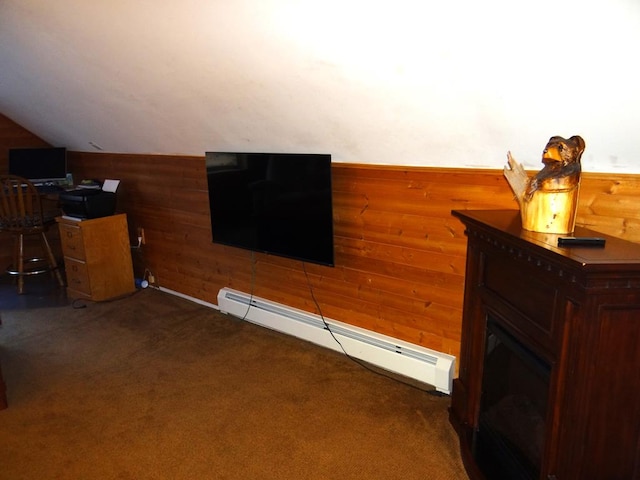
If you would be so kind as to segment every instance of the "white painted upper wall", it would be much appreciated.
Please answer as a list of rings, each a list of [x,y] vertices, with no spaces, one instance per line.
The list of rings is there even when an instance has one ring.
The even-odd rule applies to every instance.
[[[587,141],[582,170],[595,172],[640,173],[640,70],[636,64],[640,47],[640,2],[636,0],[439,1],[423,0],[135,0],[0,0],[0,111],[54,145],[92,152],[91,142],[110,152],[201,155],[210,150],[306,152],[331,153],[336,162],[405,165],[503,168],[508,150],[531,171],[541,169],[541,151],[551,135],[580,135]]]

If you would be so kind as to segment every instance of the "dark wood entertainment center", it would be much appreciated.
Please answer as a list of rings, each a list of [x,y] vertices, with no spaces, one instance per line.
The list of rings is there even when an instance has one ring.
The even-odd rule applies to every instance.
[[[563,235],[530,232],[522,229],[518,210],[452,211],[465,224],[468,240],[459,377],[454,380],[449,419],[459,435],[462,455],[471,479],[618,480],[640,479],[640,245],[577,227],[574,236],[594,236],[606,238],[606,246],[559,248],[556,240]]]

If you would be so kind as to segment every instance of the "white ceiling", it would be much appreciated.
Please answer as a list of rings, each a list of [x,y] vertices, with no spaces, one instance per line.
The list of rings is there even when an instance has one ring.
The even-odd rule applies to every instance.
[[[551,135],[582,135],[587,142],[583,170],[640,173],[640,74],[635,62],[640,48],[640,3],[636,0],[541,0],[525,3],[508,0],[459,0],[455,2],[418,0],[199,0],[0,0],[0,112],[57,146],[65,146],[73,150],[198,155],[211,150],[280,151],[332,153],[336,162],[502,168],[508,149],[530,169],[539,169],[542,148]]]

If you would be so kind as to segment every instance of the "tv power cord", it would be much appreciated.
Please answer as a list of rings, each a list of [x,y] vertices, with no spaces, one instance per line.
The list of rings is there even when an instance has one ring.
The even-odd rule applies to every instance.
[[[324,327],[330,334],[333,339],[340,348],[343,354],[350,360],[364,369],[382,377],[397,381],[412,388],[416,389],[434,396],[446,396],[446,394],[439,392],[435,389],[431,390],[427,390],[407,381],[403,380],[401,375],[393,376],[381,370],[372,367],[367,363],[350,355],[336,336],[322,313],[321,307],[317,301],[306,269],[305,262],[301,262],[311,297],[315,305]]]

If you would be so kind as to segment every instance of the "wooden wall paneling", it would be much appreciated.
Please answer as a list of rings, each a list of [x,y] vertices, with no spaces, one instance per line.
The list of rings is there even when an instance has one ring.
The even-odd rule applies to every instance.
[[[354,183],[353,179],[347,176],[353,171],[347,166],[344,173],[336,173],[333,188],[339,202],[343,198],[340,194],[346,194],[348,199],[364,218],[371,211],[395,216],[403,214],[437,218],[450,218],[442,208],[442,204],[454,208],[465,209],[471,205],[475,208],[490,208],[498,203],[509,208],[518,208],[507,184],[500,186],[497,182],[473,183],[481,174],[472,175],[458,174],[449,179],[441,175],[436,175],[437,181],[427,181],[424,169],[416,169],[416,174],[422,180],[413,183],[406,175],[399,179],[395,170],[380,169],[379,177],[373,177],[372,169],[365,169],[368,175],[358,175],[359,182]],[[451,189],[452,184],[462,190],[459,196],[455,190]],[[453,179],[459,182],[453,184]],[[495,177],[495,171],[491,175]]]
[[[136,253],[144,267],[152,271],[161,286],[215,304],[219,289],[228,286],[317,314],[316,301],[325,317],[356,325],[455,355],[459,352],[466,241],[463,225],[450,215],[451,209],[517,209],[513,195],[500,170],[474,170],[415,167],[410,168],[335,164],[333,169],[335,254],[336,266],[332,268],[297,261],[213,244],[210,230],[204,157],[97,154],[73,154],[73,168],[87,177],[121,178],[123,191],[118,206],[129,214],[131,227],[144,226],[147,243]],[[618,177],[613,181],[602,175],[591,175],[583,181],[584,204],[579,206],[579,220],[619,231],[636,221],[633,206],[620,210],[619,203],[640,205],[640,198],[633,186],[639,180],[634,176]],[[620,200],[609,198],[621,194]]]
[[[635,242],[640,242],[640,204],[640,175],[632,175],[583,173],[581,182],[576,223],[594,230]]]
[[[399,295],[387,292],[383,293],[378,289],[364,285],[350,285],[343,281],[338,283],[332,279],[319,278],[308,272],[309,282],[316,292],[315,296],[319,304],[324,304],[323,313],[329,316],[327,312],[331,310],[331,305],[341,305],[354,307],[354,300],[360,303],[360,307],[365,311],[370,311],[374,309],[382,316],[393,315],[398,317],[402,323],[408,326],[419,324],[418,319],[431,318],[433,322],[430,328],[436,331],[443,331],[452,319],[460,315],[460,309],[452,308],[445,305]],[[304,297],[309,295],[307,284],[304,274],[285,268],[275,268],[271,265],[264,275],[258,266],[257,276],[260,284],[272,285],[288,293],[298,285],[300,290],[298,295]]]
[[[379,243],[383,243],[391,239],[396,243],[410,247],[423,249],[429,251],[459,255],[466,246],[466,238],[463,231],[455,221],[447,217],[429,217],[425,215],[405,214],[396,214],[389,212],[368,211],[366,216],[362,215],[359,210],[342,206],[340,206],[340,215],[336,215],[334,222],[334,227],[336,235],[349,238],[360,239]]]
[[[249,252],[211,244],[204,157],[113,154],[74,152],[70,162],[75,178],[117,178],[122,180],[118,208],[128,214],[133,245],[136,241],[136,227],[144,226],[147,245],[132,254],[142,268],[151,269],[163,286],[214,303],[219,288],[227,285],[247,292],[252,288],[261,295],[299,308],[316,311],[306,282],[311,283],[322,310],[328,316],[451,353],[457,352],[463,276],[460,272],[466,252],[466,239],[461,225],[449,215],[451,209],[518,208],[500,170],[480,170],[390,167],[363,165],[336,165],[334,169],[334,207],[337,268],[308,265],[305,276],[299,262],[256,254],[254,263]],[[585,174],[583,176],[577,222],[592,229],[638,242],[640,238],[639,177],[634,175]],[[48,146],[45,142],[0,115],[0,167],[6,169],[7,148],[23,146]]]

